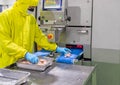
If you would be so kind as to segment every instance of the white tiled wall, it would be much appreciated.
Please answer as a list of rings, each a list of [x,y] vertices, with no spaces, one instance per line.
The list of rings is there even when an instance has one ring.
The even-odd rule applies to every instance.
[[[114,49],[116,49],[120,50],[120,9],[119,9],[120,7],[119,2],[120,4],[120,0],[94,0],[94,13],[93,20],[94,18],[93,23],[93,47],[96,48]]]

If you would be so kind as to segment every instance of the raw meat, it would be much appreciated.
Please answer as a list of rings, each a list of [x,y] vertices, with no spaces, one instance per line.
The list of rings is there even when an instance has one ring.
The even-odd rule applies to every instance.
[[[40,59],[38,63],[35,65],[46,65],[47,64],[47,60],[45,59]],[[24,60],[20,63],[27,64],[33,64],[28,61]]]

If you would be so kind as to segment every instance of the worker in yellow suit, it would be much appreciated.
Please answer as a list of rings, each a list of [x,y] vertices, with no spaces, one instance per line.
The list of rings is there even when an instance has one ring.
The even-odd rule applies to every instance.
[[[14,3],[13,7],[9,8],[10,9],[5,10],[1,13],[0,14],[0,68],[3,68],[10,65],[14,63],[21,58],[24,58],[34,64],[38,63],[39,57],[35,55],[31,52],[33,52],[34,42],[35,42],[40,46],[46,50],[55,51],[60,53],[64,53],[64,54],[71,50],[69,50],[69,49],[57,46],[55,43],[49,43],[46,36],[45,36],[39,28],[37,23],[33,15],[27,13],[29,7],[33,6],[37,6],[38,2],[38,0],[18,0]]]

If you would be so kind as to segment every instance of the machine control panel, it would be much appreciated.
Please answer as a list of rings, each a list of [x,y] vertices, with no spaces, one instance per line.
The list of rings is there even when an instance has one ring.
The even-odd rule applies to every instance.
[[[46,36],[50,42],[55,42],[55,29],[50,27],[41,27],[41,29]]]
[[[41,0],[40,16],[40,24],[43,25],[65,25],[66,24],[65,21],[65,10],[67,6],[68,2],[67,4],[67,0]]]
[[[65,24],[64,13],[65,12],[57,12],[45,11],[47,12],[44,11],[39,12],[42,14],[40,14],[41,18],[40,16],[41,21],[40,21],[42,25],[46,25],[47,23],[47,25],[52,24],[59,24],[57,25],[61,24]]]

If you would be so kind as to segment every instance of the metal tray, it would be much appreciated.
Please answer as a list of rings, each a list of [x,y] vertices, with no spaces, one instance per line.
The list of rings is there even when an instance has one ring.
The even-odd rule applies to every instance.
[[[0,85],[19,85],[26,82],[28,77],[30,74],[29,72],[22,71],[14,70],[4,69],[0,69]]]
[[[55,60],[53,58],[45,57],[44,58],[40,58],[40,59],[44,59],[47,60],[47,63],[44,65],[30,64],[25,64],[21,62],[24,60],[21,60],[16,63],[17,65],[17,67],[25,69],[34,70],[40,71],[44,71],[45,69],[53,64],[53,60]]]

